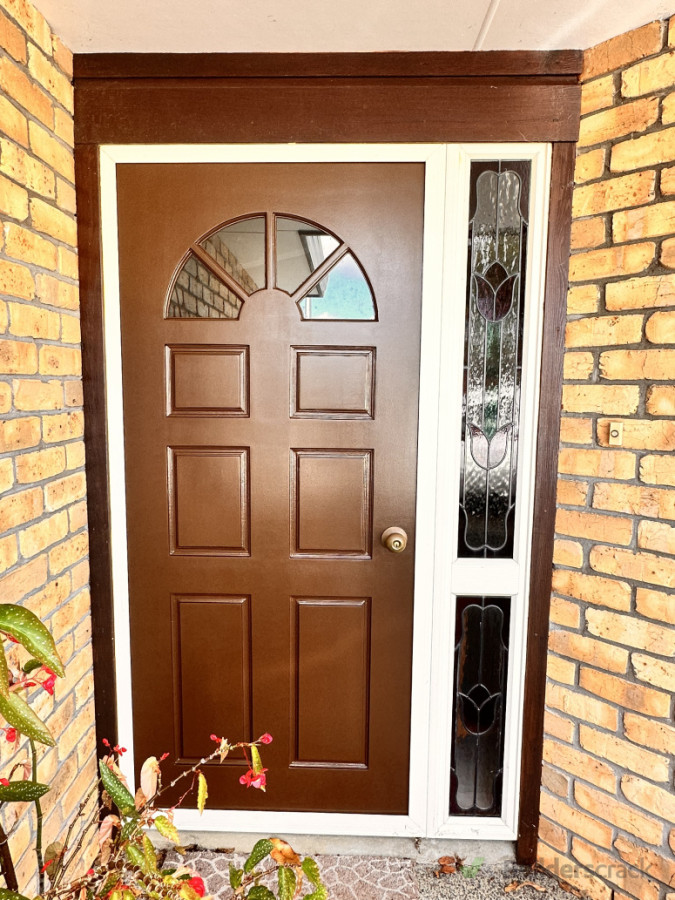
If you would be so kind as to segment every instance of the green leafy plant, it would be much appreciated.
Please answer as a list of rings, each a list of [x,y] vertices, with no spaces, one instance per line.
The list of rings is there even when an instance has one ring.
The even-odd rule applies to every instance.
[[[195,790],[199,813],[204,811],[208,796],[208,783],[202,768],[208,763],[221,762],[233,751],[242,753],[249,767],[239,780],[245,787],[266,791],[268,769],[263,766],[259,747],[272,741],[271,735],[263,734],[257,741],[232,743],[213,734],[215,749],[164,787],[161,766],[166,756],[147,758],[140,770],[140,788],[132,795],[118,762],[125,749],[105,742],[108,752],[99,762],[99,778],[81,802],[61,842],[52,843],[43,852],[41,799],[50,789],[38,780],[38,745],[55,746],[53,735],[28,704],[25,693],[38,686],[53,694],[56,677],[64,677],[64,668],[50,632],[31,611],[5,603],[0,606],[0,633],[26,650],[29,657],[20,669],[8,662],[3,646],[0,650],[0,714],[8,723],[0,731],[12,743],[22,734],[28,738],[31,760],[15,764],[7,778],[0,778],[0,811],[5,803],[34,803],[36,816],[36,862],[39,890],[37,900],[207,900],[203,879],[188,866],[164,867],[151,836],[153,829],[180,849],[180,836],[174,824],[175,809]],[[257,842],[241,869],[230,864],[231,897],[252,900],[326,900],[328,895],[315,860],[301,859],[283,839],[272,838]],[[0,825],[0,871],[7,887],[0,889],[0,900],[29,900],[19,892],[8,836]],[[81,875],[74,874],[84,846],[96,836],[100,851],[92,869]],[[161,799],[183,781],[188,787],[175,805],[165,809]],[[101,805],[92,802],[100,795]]]

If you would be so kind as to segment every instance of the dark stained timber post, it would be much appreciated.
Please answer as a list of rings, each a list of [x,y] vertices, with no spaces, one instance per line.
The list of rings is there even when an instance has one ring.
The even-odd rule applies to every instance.
[[[560,408],[570,239],[572,194],[574,175],[575,143],[553,144],[545,299],[537,454],[536,489],[533,513],[532,564],[531,574],[522,752],[520,814],[516,855],[520,864],[536,863],[543,742],[543,728],[550,599],[555,518],[557,469],[560,422]]]

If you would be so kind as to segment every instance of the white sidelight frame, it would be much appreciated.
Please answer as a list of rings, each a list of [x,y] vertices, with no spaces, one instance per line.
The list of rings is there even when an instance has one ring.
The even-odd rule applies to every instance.
[[[383,815],[206,810],[202,817],[194,810],[177,810],[176,826],[191,831],[282,832],[296,834],[475,838],[513,840],[517,834],[528,593],[540,359],[551,149],[549,144],[327,144],[241,145],[109,145],[100,147],[101,211],[105,360],[112,568],[119,742],[129,748],[122,767],[134,791],[133,727],[130,658],[119,276],[117,232],[117,166],[127,163],[414,162],[425,164],[424,247],[418,456],[417,508],[409,800],[408,815]],[[462,367],[465,305],[470,163],[473,159],[532,160],[526,282],[526,300],[518,474],[519,507],[515,560],[456,560],[458,518]],[[512,596],[502,818],[448,816],[454,639],[454,597],[462,594]]]

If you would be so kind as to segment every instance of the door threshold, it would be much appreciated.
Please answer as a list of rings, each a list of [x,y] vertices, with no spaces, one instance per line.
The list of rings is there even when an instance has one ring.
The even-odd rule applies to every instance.
[[[510,863],[515,861],[515,841],[499,840],[357,836],[344,836],[313,834],[286,835],[294,850],[302,856],[314,855],[377,856],[408,859],[418,862],[432,864],[445,855],[455,855],[470,860],[481,856],[486,864]],[[268,832],[263,833],[191,830],[181,830],[181,839],[185,847],[195,846],[204,849],[248,853],[257,840],[270,836]],[[168,848],[173,844],[158,837],[157,843]]]

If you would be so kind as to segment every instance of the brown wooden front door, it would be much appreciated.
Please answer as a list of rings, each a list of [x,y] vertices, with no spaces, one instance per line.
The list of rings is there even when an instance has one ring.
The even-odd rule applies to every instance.
[[[210,807],[405,814],[408,806],[415,496],[424,175],[423,164],[312,164],[126,164],[118,167],[119,231],[133,706],[136,762],[169,750],[179,771],[213,748],[210,733],[245,740],[269,731],[275,739],[263,755],[270,772],[267,795],[240,788],[241,759],[209,771]],[[405,552],[392,553],[380,544],[382,531],[400,525],[410,538]]]

